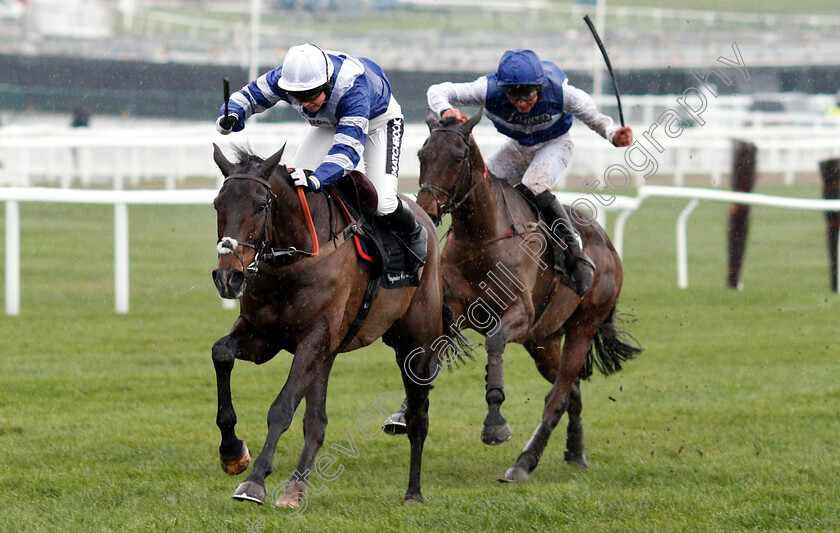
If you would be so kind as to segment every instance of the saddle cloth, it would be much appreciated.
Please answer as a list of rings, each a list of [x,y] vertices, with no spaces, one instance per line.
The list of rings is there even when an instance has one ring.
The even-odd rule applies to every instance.
[[[376,202],[370,200],[370,194],[375,192],[363,176],[355,176],[351,175],[326,188],[349,224],[347,231],[351,232],[358,257],[372,264],[374,277],[378,276],[382,287],[390,289],[406,287],[415,287],[419,285],[419,265],[392,232],[374,215]],[[358,183],[362,180],[367,183],[367,187]]]

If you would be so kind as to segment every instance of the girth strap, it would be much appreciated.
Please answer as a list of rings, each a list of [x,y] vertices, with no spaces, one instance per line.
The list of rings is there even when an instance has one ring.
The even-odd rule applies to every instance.
[[[380,276],[375,276],[368,282],[360,308],[348,331],[339,345],[339,350],[343,348],[354,338],[361,328],[365,321],[370,311],[373,301],[377,295],[380,284]]]

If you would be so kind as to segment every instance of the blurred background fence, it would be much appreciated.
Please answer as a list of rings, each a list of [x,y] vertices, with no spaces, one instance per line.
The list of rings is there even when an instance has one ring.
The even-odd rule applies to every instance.
[[[135,120],[94,118],[91,128],[71,128],[67,117],[53,117],[34,126],[21,121],[0,129],[0,185],[35,185],[99,187],[112,188],[159,187],[169,189],[188,186],[191,180],[219,179],[220,175],[212,160],[211,144],[215,142],[228,149],[233,144],[251,147],[256,153],[267,156],[287,142],[291,154],[308,125],[302,122],[250,123],[243,132],[224,137],[215,132],[212,121],[183,123],[169,120]],[[840,155],[840,117],[815,114],[754,112],[748,110],[750,98],[721,96],[702,116],[705,122],[703,127],[687,118],[680,126],[679,136],[668,138],[656,124],[664,110],[676,107],[676,96],[624,96],[624,109],[638,140],[656,166],[652,173],[659,182],[683,186],[688,178],[715,187],[726,184],[732,168],[732,140],[737,139],[757,144],[758,152],[758,171],[777,176],[789,185],[799,177],[817,175],[819,161]],[[572,129],[576,150],[567,175],[557,188],[581,186],[582,180],[596,179],[612,164],[626,164],[625,154],[579,123]],[[402,190],[415,190],[420,168],[416,154],[429,133],[425,124],[409,123],[406,128],[401,159]],[[499,147],[503,139],[485,119],[473,130],[485,157]],[[642,137],[646,131],[661,144],[663,151],[659,153]],[[639,172],[634,174],[636,185],[646,181]],[[608,97],[604,97],[604,107],[609,107]]]

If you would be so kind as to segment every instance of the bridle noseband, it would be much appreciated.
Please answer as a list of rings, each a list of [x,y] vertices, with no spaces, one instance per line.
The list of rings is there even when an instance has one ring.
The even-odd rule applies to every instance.
[[[252,273],[258,271],[257,262],[261,260],[268,262],[277,257],[299,254],[310,256],[314,253],[291,247],[278,249],[270,248],[266,251],[273,207],[277,201],[277,197],[273,191],[269,182],[262,178],[246,174],[233,174],[225,177],[225,183],[229,180],[248,180],[253,181],[261,185],[266,189],[268,196],[265,211],[265,218],[261,235],[255,243],[240,242],[228,237],[224,237],[218,241],[217,246],[219,254],[232,253],[240,262],[245,270]],[[246,266],[241,256],[234,248],[238,244],[255,250],[254,260]]]
[[[441,216],[453,212],[464,204],[470,197],[481,182],[477,181],[461,198],[457,200],[453,198],[456,193],[454,190],[451,192],[433,184],[421,184],[419,188],[418,196],[424,192],[431,195],[436,202],[438,211]],[[466,163],[463,167],[461,173],[455,183],[455,188],[466,177],[471,175],[473,169],[470,136],[457,130],[438,127],[431,130],[431,133],[438,132],[447,132],[456,134],[463,140],[467,148],[465,157]],[[438,194],[444,194],[445,198],[442,202]]]

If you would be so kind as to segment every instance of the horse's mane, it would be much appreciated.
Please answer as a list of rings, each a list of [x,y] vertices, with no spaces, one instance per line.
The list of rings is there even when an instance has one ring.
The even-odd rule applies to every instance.
[[[250,167],[252,165],[261,165],[265,160],[265,159],[255,154],[249,146],[232,146],[233,150],[237,160],[237,165],[246,165]]]
[[[451,117],[446,117],[442,119],[439,123],[441,127],[449,129],[459,125],[461,122],[457,118],[449,116]]]

